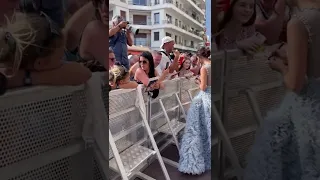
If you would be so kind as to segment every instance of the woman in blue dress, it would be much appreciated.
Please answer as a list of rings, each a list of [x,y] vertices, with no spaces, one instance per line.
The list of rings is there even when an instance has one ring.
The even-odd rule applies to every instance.
[[[195,175],[203,173],[207,170],[211,169],[211,62],[209,59],[211,52],[210,48],[206,47],[203,47],[198,50],[197,55],[198,59],[202,65],[200,72],[200,78],[196,80],[198,85],[199,85],[200,91],[194,98],[192,101],[190,108],[187,113],[186,125],[182,139],[180,151],[179,170],[180,172]]]
[[[244,180],[319,180],[320,176],[320,106],[320,73],[319,69],[320,65],[320,53],[319,49],[320,39],[320,4],[318,1],[306,0],[297,0],[297,2],[290,2],[291,5],[296,4],[296,11],[288,23],[287,34],[288,43],[286,48],[288,53],[282,53],[278,52],[271,58],[270,63],[271,68],[283,74],[284,83],[288,91],[281,104],[276,110],[269,113],[262,123],[261,129],[257,131],[255,142],[249,155],[247,167],[245,171]]]

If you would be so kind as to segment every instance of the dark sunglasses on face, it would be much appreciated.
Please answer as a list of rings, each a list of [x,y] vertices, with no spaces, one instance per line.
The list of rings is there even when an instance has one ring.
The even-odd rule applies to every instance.
[[[115,60],[115,58],[109,58],[109,61],[110,59],[113,63]]]
[[[147,61],[139,61],[140,64],[147,64]]]

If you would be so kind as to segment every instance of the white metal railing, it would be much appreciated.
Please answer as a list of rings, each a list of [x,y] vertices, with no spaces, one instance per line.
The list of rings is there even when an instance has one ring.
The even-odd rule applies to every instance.
[[[158,132],[164,132],[170,135],[178,135],[177,132],[182,130],[185,122],[183,118],[194,95],[198,90],[192,79],[186,79],[182,78],[164,82],[166,88],[161,91],[157,99],[149,99],[140,87],[136,90],[117,90],[108,95],[101,82],[101,74],[95,74],[86,85],[72,87],[35,87],[24,89],[12,90],[0,98],[0,124],[1,130],[0,155],[0,169],[1,179],[40,179],[44,177],[50,177],[57,180],[61,177],[71,177],[68,179],[90,179],[99,180],[110,175],[109,167],[120,174],[124,178],[136,175],[146,177],[138,171],[149,162],[140,163],[141,166],[128,166],[123,159],[123,153],[134,147],[146,147],[149,154],[158,158],[165,176],[169,180],[169,175],[165,169],[165,163],[172,165],[178,164],[160,156],[162,147],[157,147],[154,137]],[[224,161],[223,155],[226,154],[236,172],[232,175],[239,175],[242,168],[244,157],[253,139],[255,130],[268,110],[280,101],[284,91],[281,82],[281,78],[267,67],[263,56],[257,56],[250,59],[240,56],[238,51],[232,50],[218,53],[212,55],[213,71],[212,87],[213,99],[213,121],[216,132],[212,130],[212,145],[217,146],[223,150],[220,159]],[[174,123],[178,122],[182,127],[175,130]],[[151,142],[151,146],[145,146],[146,141]],[[178,144],[174,139],[168,143]],[[108,104],[112,104],[107,110]]]
[[[255,130],[259,125],[262,120],[263,115],[280,101],[285,91],[282,82],[281,76],[270,69],[266,63],[266,56],[263,54],[258,54],[253,57],[249,57],[243,56],[241,52],[237,50],[224,51],[225,55],[224,60],[224,67],[221,68],[223,76],[222,83],[222,96],[221,115],[222,121],[233,146],[236,151],[237,158],[227,152],[220,152],[220,165],[223,165],[225,160],[224,155],[228,155],[229,161],[236,163],[236,161],[240,162],[242,168],[245,164],[245,157],[248,152],[249,148],[253,142]],[[225,175],[228,175],[228,171],[225,171],[225,167],[220,167]],[[226,145],[224,142],[222,146]],[[233,176],[236,174],[230,174]]]

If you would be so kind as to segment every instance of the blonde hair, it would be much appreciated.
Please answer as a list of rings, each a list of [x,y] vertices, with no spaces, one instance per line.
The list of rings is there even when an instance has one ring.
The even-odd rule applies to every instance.
[[[0,62],[10,66],[11,65],[14,74],[19,68],[24,67],[31,62],[33,62],[42,55],[47,55],[52,52],[54,48],[51,47],[52,43],[52,32],[50,23],[48,20],[46,15],[42,16],[38,14],[32,14],[20,13],[18,12],[13,15],[12,19],[6,18],[6,25],[1,28],[0,33]],[[46,49],[48,53],[42,53],[43,49]]]
[[[110,71],[109,69],[109,82],[116,83],[117,83],[122,80],[126,78],[129,73],[127,69],[123,66],[119,65],[114,65],[111,69]]]

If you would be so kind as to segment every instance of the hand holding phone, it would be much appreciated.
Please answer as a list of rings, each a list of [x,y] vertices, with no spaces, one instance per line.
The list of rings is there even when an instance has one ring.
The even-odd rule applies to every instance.
[[[255,34],[256,40],[258,44],[262,44],[266,41],[266,37],[261,34],[262,33],[256,32]]]

